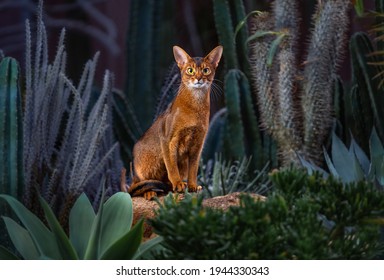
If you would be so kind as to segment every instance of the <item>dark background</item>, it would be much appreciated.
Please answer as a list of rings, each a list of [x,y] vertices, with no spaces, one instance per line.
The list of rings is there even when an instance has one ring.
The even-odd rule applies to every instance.
[[[127,35],[132,0],[47,0],[44,3],[45,21],[49,34],[50,57],[52,58],[59,32],[64,26],[67,30],[66,47],[68,54],[68,75],[76,82],[82,71],[84,63],[93,56],[98,49],[101,53],[96,81],[101,83],[105,68],[114,72],[116,88],[124,89],[126,76],[130,74],[126,70],[126,49],[131,40]],[[171,45],[178,45],[182,47],[193,56],[203,56],[218,44],[216,31],[214,23],[212,1],[206,0],[169,0],[165,9],[162,12],[162,27],[168,29],[167,36],[163,41],[162,52],[156,55],[163,56],[160,65],[152,65],[165,75],[167,69],[173,61]],[[0,0],[0,47],[6,55],[14,57],[23,65],[24,61],[25,37],[25,22],[27,18],[34,25],[37,1],[27,0]],[[301,10],[303,18],[302,34],[303,38],[301,47],[305,50],[306,37],[310,28],[309,23],[314,7],[318,0],[306,0],[301,2]],[[271,1],[263,0],[244,0],[246,12],[268,9]],[[358,19],[351,14],[352,23],[350,31],[365,30],[367,25],[366,20]],[[340,71],[344,80],[349,77],[350,73],[347,59]],[[365,3],[367,10],[374,5],[373,0],[369,0]],[[151,0],[142,0],[150,4]],[[162,85],[160,80],[158,86]]]

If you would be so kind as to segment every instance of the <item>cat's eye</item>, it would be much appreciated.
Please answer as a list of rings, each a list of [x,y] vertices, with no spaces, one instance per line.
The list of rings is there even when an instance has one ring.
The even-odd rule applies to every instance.
[[[192,67],[188,67],[186,71],[186,72],[188,75],[192,75],[196,72],[195,71]]]
[[[202,71],[204,75],[209,75],[211,72],[212,71],[208,68],[203,68],[203,70]]]

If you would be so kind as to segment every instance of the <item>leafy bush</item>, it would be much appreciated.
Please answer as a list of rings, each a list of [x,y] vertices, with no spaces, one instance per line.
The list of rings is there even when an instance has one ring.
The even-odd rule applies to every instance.
[[[124,259],[139,258],[159,242],[160,237],[140,245],[143,233],[143,220],[139,221],[131,230],[132,218],[132,201],[128,193],[120,193],[113,194],[103,205],[102,202],[96,215],[91,204],[86,195],[82,194],[76,201],[70,213],[69,222],[69,238],[65,233],[63,228],[59,223],[52,210],[44,199],[40,197],[40,202],[45,214],[49,229],[44,224],[41,220],[10,195],[0,195],[9,205],[23,224],[21,226],[14,220],[7,217],[3,217],[7,230],[16,249],[23,259]],[[0,245],[0,259],[16,259],[19,257]]]
[[[318,173],[307,175],[304,171],[288,170],[271,174],[274,191],[265,202],[254,201],[253,197],[243,196],[239,207],[232,207],[226,212],[202,207],[202,198],[191,196],[180,202],[168,196],[158,211],[158,216],[150,222],[155,231],[164,238],[164,250],[157,253],[156,258],[175,259],[372,259],[377,258],[383,249],[383,244],[380,240],[380,226],[384,221],[384,194],[369,183],[364,182],[345,184],[331,177],[325,179]]]

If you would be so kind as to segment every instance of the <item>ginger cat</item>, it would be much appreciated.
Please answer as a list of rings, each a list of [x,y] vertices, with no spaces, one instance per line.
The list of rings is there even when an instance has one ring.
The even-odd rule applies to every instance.
[[[198,167],[205,138],[208,130],[210,110],[210,96],[211,86],[214,79],[215,72],[222,55],[223,47],[219,46],[214,49],[204,58],[191,58],[181,47],[173,46],[174,57],[181,72],[182,81],[175,99],[161,115],[156,119],[152,125],[138,141],[135,145],[133,151],[133,161],[132,182],[127,191],[133,196],[143,195],[146,199],[150,199],[157,195],[157,191],[164,191],[183,192],[187,187],[190,192],[198,191],[197,179]],[[121,190],[126,191],[125,183]]]

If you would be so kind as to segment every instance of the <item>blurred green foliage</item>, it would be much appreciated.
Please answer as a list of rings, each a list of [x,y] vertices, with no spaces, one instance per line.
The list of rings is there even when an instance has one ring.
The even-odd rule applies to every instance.
[[[203,207],[201,198],[192,195],[179,202],[172,196],[167,197],[157,212],[157,216],[151,222],[155,232],[164,238],[162,245],[164,249],[157,252],[156,258],[165,259],[376,259],[383,251],[383,243],[380,237],[380,227],[384,221],[384,193],[376,189],[372,184],[363,182],[345,184],[333,178],[324,179],[319,172],[309,176],[303,171],[289,169],[271,174],[274,192],[264,201],[258,201],[250,196],[243,196],[239,207],[232,207],[225,211]]]

